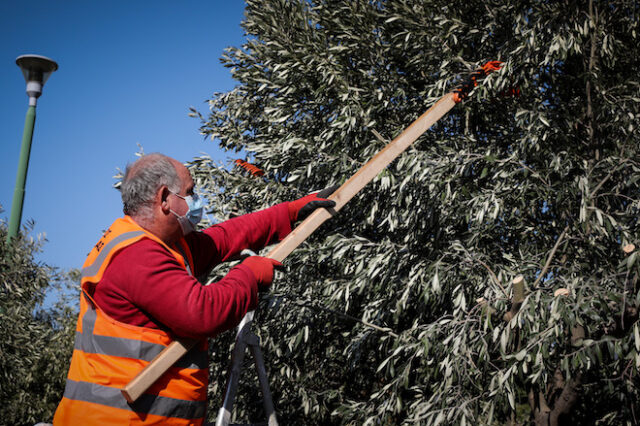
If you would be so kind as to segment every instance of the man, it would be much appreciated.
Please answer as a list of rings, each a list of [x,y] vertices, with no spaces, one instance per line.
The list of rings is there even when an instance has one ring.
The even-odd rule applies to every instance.
[[[280,262],[259,256],[248,257],[217,282],[205,287],[195,279],[217,264],[234,258],[245,248],[256,250],[281,239],[291,232],[292,224],[319,207],[333,207],[335,203],[324,198],[331,189],[257,212],[237,217],[199,232],[193,231],[202,214],[202,202],[194,192],[194,183],[187,168],[177,161],[161,154],[149,154],[128,166],[121,188],[125,217],[116,220],[92,249],[83,267],[81,302],[75,344],[64,395],[54,417],[54,425],[165,424],[179,425],[202,424],[205,418],[208,378],[207,339],[237,325],[245,314],[256,307],[258,291],[270,287],[275,267],[282,266]],[[179,361],[133,404],[127,403],[119,391],[162,350],[178,336],[200,339],[200,343]]]

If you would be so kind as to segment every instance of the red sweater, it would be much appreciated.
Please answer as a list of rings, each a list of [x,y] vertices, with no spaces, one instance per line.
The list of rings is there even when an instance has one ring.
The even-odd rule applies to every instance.
[[[180,336],[201,338],[216,335],[237,325],[245,314],[257,306],[257,281],[249,268],[241,264],[236,266],[222,279],[207,286],[203,285],[183,269],[175,258],[161,244],[149,239],[143,239],[119,251],[107,267],[94,293],[94,300],[105,313],[114,319],[127,324],[162,329]],[[214,266],[233,257],[247,247],[256,251],[267,245],[282,239],[291,231],[287,204],[283,203],[264,210],[234,218],[200,232],[195,232],[185,237],[194,258],[194,277],[200,276]]]

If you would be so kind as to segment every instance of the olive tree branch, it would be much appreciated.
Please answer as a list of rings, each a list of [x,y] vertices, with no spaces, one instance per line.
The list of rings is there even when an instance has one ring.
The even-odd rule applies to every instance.
[[[287,299],[291,302],[301,307],[304,307],[328,313],[363,324],[365,326],[390,335],[396,339],[400,336],[388,327],[381,327],[376,325],[344,313],[321,306],[318,306],[312,302],[307,300],[298,299],[297,296],[283,293],[275,293],[268,295],[268,298],[282,298]]]
[[[556,252],[567,233],[569,225],[567,225],[557,240],[549,255],[545,264],[541,272],[536,280],[533,285],[534,288],[537,288],[538,284],[543,278],[546,274],[549,267]]]

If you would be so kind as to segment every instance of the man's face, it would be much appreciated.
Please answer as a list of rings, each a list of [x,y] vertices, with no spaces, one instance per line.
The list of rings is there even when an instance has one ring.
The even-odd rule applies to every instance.
[[[181,183],[179,195],[185,197],[188,195],[193,195],[193,189],[195,185],[191,176],[188,169],[182,164],[176,161],[177,164],[175,164],[177,173]],[[189,208],[186,203],[181,197],[176,197],[178,202],[176,206],[179,209],[174,209],[175,212],[181,215],[185,214]]]
[[[194,182],[187,168],[182,164],[177,161],[175,161],[174,165],[181,183],[179,195],[185,197],[194,193]],[[179,215],[183,215],[187,213],[188,209],[188,206],[185,200],[176,196],[169,196],[171,209]]]

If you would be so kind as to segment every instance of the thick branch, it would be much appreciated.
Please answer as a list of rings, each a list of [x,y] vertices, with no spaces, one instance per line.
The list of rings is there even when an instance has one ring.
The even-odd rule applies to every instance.
[[[540,426],[547,426],[550,411],[543,393],[539,392],[535,393],[532,387],[529,391],[528,396],[529,403],[534,417],[534,424]]]
[[[547,398],[540,392],[536,395],[533,389],[529,390],[528,397],[534,419],[534,423],[538,426],[558,426],[561,416],[569,414],[573,408],[578,399],[578,392],[581,385],[581,373],[566,382],[561,372],[557,370],[548,392]],[[552,409],[547,405],[547,399],[552,403]]]
[[[524,294],[524,289],[525,281],[522,275],[518,275],[513,281],[513,294],[511,302],[512,302],[510,310],[506,312],[503,318],[507,322],[511,320],[516,314],[519,310],[525,297]]]
[[[562,391],[557,401],[555,402],[554,407],[549,414],[549,426],[558,426],[560,416],[565,415],[570,413],[578,398],[578,391],[581,384],[581,374],[579,374],[574,378],[570,379],[564,386]]]

